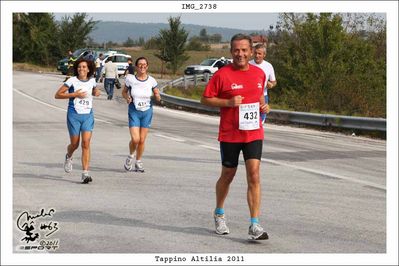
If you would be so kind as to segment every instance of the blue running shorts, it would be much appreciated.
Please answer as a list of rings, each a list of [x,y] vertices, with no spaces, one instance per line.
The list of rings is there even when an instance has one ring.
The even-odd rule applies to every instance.
[[[129,128],[132,127],[150,128],[151,126],[152,118],[153,114],[153,110],[152,105],[148,110],[144,111],[137,111],[133,103],[129,104],[128,116],[129,120]]]
[[[81,132],[89,131],[93,131],[94,125],[94,116],[93,112],[92,112],[88,114],[79,114],[75,112],[71,111],[68,111],[67,116],[67,125],[70,137],[71,136],[79,136]]]

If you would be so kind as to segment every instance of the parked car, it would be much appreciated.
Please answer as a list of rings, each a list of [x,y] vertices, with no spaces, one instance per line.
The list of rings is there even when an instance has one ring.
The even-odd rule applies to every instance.
[[[102,52],[104,57],[104,58],[115,54],[119,52],[112,50],[107,50],[109,51],[104,51]]]
[[[77,60],[86,56],[90,55],[90,59],[94,61],[99,55],[101,52],[105,56],[107,56],[112,55],[117,53],[117,51],[115,51],[107,50],[109,51],[97,49],[82,48],[75,51],[74,51],[72,55],[75,60]],[[68,64],[69,58],[67,57],[58,61],[57,66],[57,70],[61,72],[64,75],[66,75],[68,70]]]
[[[102,62],[102,65],[105,65],[106,60],[110,57],[112,57],[112,62],[116,64],[118,68],[118,74],[119,76],[123,75],[125,71],[128,67],[128,59],[132,57],[131,56],[126,54],[118,53],[113,53],[113,54],[105,56]]]
[[[224,66],[232,62],[232,59],[227,59],[223,57],[219,58],[210,58],[203,61],[198,65],[191,65],[187,66],[184,72],[184,74],[189,75],[200,74],[204,74],[208,73],[209,74],[213,74],[218,70]]]

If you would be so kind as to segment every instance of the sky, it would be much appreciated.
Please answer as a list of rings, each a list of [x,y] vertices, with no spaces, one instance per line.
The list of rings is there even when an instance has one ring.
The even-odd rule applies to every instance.
[[[93,18],[93,20],[112,21],[132,22],[141,23],[168,23],[168,19],[170,16],[174,17],[181,16],[181,20],[183,24],[191,24],[207,26],[212,26],[248,30],[268,30],[270,25],[275,25],[278,20],[279,13],[209,13],[205,14],[201,13],[87,13],[89,17]],[[54,13],[56,19],[59,20],[66,15],[73,15],[73,13]]]

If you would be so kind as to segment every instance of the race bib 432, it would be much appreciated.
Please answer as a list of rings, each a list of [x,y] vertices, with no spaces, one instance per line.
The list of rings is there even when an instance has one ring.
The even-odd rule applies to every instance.
[[[259,119],[259,103],[257,102],[258,103],[242,104],[239,107],[239,129],[242,130],[255,130],[260,128]]]

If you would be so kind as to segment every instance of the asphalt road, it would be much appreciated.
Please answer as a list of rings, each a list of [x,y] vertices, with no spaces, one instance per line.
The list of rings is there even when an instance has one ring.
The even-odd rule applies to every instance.
[[[104,92],[93,104],[96,120],[91,147],[91,171],[94,181],[87,185],[80,184],[81,164],[80,147],[74,155],[74,170],[70,175],[64,172],[62,165],[69,137],[66,126],[66,114],[67,100],[55,100],[54,95],[64,79],[60,75],[14,72],[13,81],[13,192],[14,252],[24,252],[27,246],[37,245],[39,240],[58,240],[57,244],[46,242],[47,246],[56,246],[55,253],[295,253],[386,253],[386,141],[376,140],[287,126],[266,125],[261,171],[262,181],[262,202],[260,220],[271,239],[261,242],[251,242],[247,240],[249,213],[246,201],[246,178],[242,159],[225,205],[226,214],[231,233],[225,236],[215,235],[212,214],[215,204],[215,183],[220,173],[220,158],[217,138],[218,118],[155,107],[153,126],[149,134],[143,159],[146,173],[126,172],[122,167],[128,151],[127,106],[122,100],[118,89],[114,100],[108,101]],[[29,233],[18,229],[17,222],[23,223],[24,219],[34,227]],[[38,238],[28,243],[22,238],[33,237],[38,233]]]

